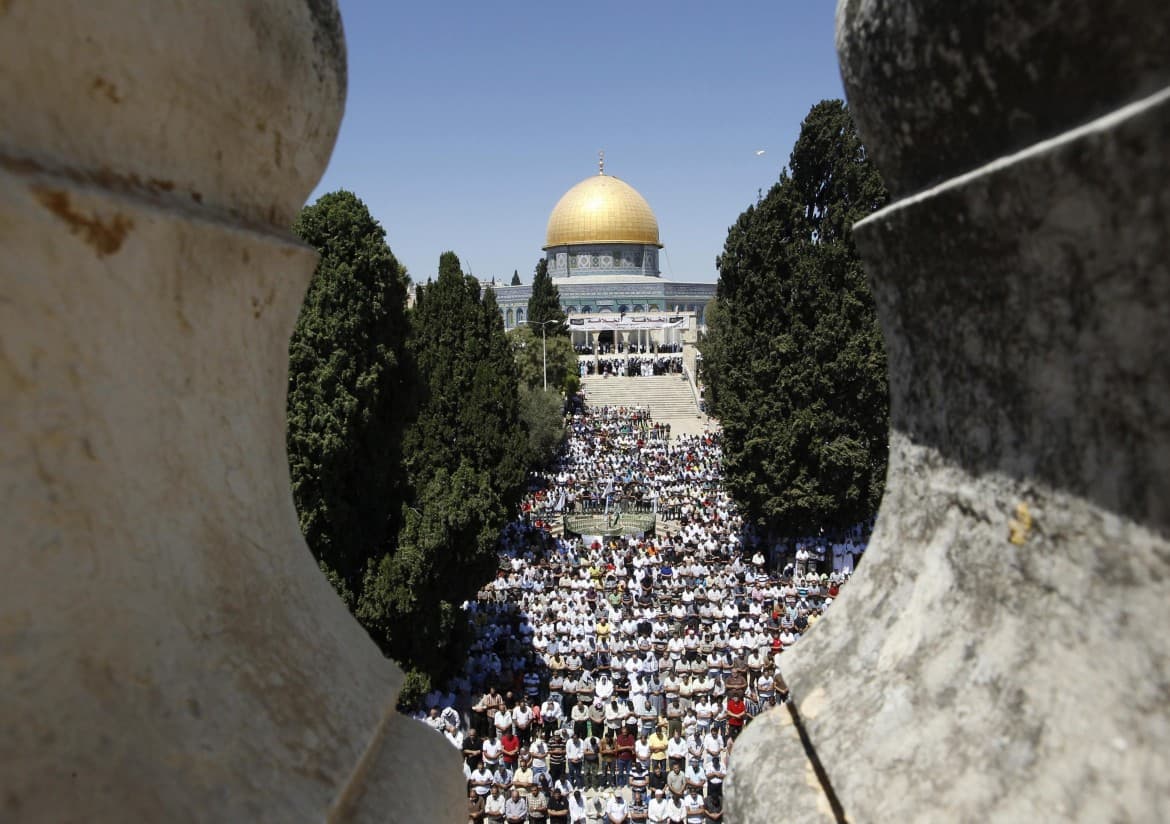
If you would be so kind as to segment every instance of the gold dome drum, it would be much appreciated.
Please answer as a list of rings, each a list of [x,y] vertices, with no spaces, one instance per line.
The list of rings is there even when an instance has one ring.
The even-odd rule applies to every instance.
[[[618,178],[600,173],[582,181],[567,191],[554,208],[548,221],[545,249],[558,246],[594,243],[630,243],[652,245],[661,248],[657,219],[646,200],[631,186]]]

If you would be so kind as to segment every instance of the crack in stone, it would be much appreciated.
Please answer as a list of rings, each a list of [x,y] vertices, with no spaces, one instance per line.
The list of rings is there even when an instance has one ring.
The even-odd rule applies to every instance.
[[[802,746],[824,794],[832,810],[835,822],[839,824],[849,824],[843,807],[832,786],[826,770],[821,762],[805,726],[800,716],[794,699],[790,697],[786,704],[788,711],[797,730]]]

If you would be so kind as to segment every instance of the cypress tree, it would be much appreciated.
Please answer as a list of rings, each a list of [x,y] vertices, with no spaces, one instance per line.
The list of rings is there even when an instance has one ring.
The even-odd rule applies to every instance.
[[[559,292],[548,272],[547,259],[541,258],[535,268],[532,290],[527,307],[527,317],[534,329],[539,329],[539,325],[547,321],[559,321],[556,323],[549,323],[546,329],[546,335],[568,335],[567,317],[561,306]]]
[[[440,465],[452,474],[464,458],[470,459],[474,468],[490,473],[494,486],[508,503],[514,503],[524,479],[524,464],[515,444],[523,439],[518,416],[518,386],[517,369],[493,290],[482,292],[476,279],[462,274],[458,257],[451,251],[441,255],[438,278],[420,288],[420,297],[412,314],[410,350],[416,361],[420,379],[419,415],[407,436],[407,467],[416,490],[426,484],[426,478]]]
[[[440,679],[449,676],[468,637],[457,605],[471,596],[496,567],[495,547],[501,530],[518,503],[523,488],[529,445],[521,419],[516,365],[493,291],[482,292],[476,279],[462,273],[458,257],[452,251],[441,255],[437,278],[420,287],[411,319],[408,348],[418,372],[418,415],[406,434],[406,464],[412,498],[403,511],[396,552],[368,566],[357,613],[390,654],[418,673]]]
[[[805,119],[788,166],[766,196],[745,211],[730,229],[718,265],[720,276],[702,348],[710,406],[724,428],[726,483],[754,522],[776,535],[797,536],[824,527],[846,526],[875,513],[883,490],[888,444],[888,403],[885,356],[872,298],[850,233],[853,223],[882,206],[888,197],[877,171],[869,161],[844,103],[835,99],[816,104]]]
[[[317,249],[322,257],[311,281],[290,342],[287,445],[293,493],[302,531],[312,553],[351,606],[367,563],[387,551],[399,526],[400,507],[405,491],[401,444],[410,411],[412,377],[406,360],[405,273],[386,244],[384,231],[353,192],[340,191],[327,194],[301,212],[293,228],[302,240]]]

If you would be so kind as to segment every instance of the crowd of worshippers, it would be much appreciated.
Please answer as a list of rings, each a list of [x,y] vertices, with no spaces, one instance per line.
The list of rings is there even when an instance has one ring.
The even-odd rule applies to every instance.
[[[682,354],[659,355],[625,355],[596,358],[588,356],[579,358],[578,363],[579,373],[582,377],[589,375],[599,375],[619,377],[646,377],[682,374],[684,369]]]
[[[596,354],[605,355],[630,353],[635,354],[658,354],[681,353],[683,348],[682,343],[662,343],[652,342],[648,344],[628,344],[620,341],[616,343],[597,343],[596,350],[592,344],[575,344],[574,348],[578,355],[591,355]]]
[[[850,576],[843,570],[824,571],[807,559],[799,573],[790,557],[777,572],[722,489],[720,437],[712,433],[665,442],[639,437],[652,422],[644,410],[609,406],[574,417],[562,459],[554,471],[538,478],[526,504],[567,497],[569,490],[602,485],[612,489],[631,479],[678,500],[669,527],[661,537],[553,538],[546,522],[522,516],[502,534],[499,572],[465,608],[476,638],[462,671],[447,691],[426,696],[426,721],[462,752],[468,787],[468,821],[483,824],[523,824],[644,821],[697,823],[722,820],[722,787],[737,736],[754,717],[788,698],[780,667],[782,656],[819,620]]]
[[[649,502],[663,520],[693,525],[706,522],[704,529],[752,539],[734,510],[734,505],[721,483],[721,452],[718,433],[671,438],[670,425],[655,425],[645,410],[607,407],[590,414],[574,416],[569,425],[569,439],[557,462],[543,477],[550,487],[547,492],[539,491],[533,496],[536,509],[547,517],[563,504],[568,511],[594,511],[617,497]],[[709,534],[703,539],[709,544],[715,539]]]

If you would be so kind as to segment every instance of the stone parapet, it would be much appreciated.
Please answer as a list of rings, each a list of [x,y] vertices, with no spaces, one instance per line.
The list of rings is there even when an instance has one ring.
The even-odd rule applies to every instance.
[[[394,712],[402,675],[361,630],[322,576],[301,537],[290,491],[285,441],[288,340],[317,257],[287,230],[324,168],[342,115],[346,59],[336,7],[322,0],[241,0],[231,3],[0,2],[0,9],[0,306],[0,521],[4,523],[0,642],[0,819],[26,822],[455,820],[462,810],[458,757],[439,737]]]
[[[784,671],[796,703],[750,725],[735,748],[728,785],[730,820],[745,822],[798,821],[1158,821],[1170,818],[1170,647],[1164,629],[1170,622],[1170,256],[1170,93],[1149,33],[1166,30],[1168,11],[1144,3],[1145,17],[1099,15],[1092,56],[1082,38],[1090,3],[1045,4],[1048,29],[1003,52],[978,50],[1020,6],[994,0],[967,4],[963,15],[936,2],[887,3],[843,0],[838,21],[843,70],[862,132],[895,192],[915,192],[936,178],[945,181],[895,203],[856,226],[855,237],[870,275],[889,354],[892,433],[886,495],[865,562],[829,615],[795,647]],[[927,76],[873,79],[900,25],[909,53],[949,54],[955,65],[979,67],[981,82],[998,93],[971,127]],[[1070,65],[1081,59],[1100,74],[1086,89],[1115,91],[1075,104],[1089,120],[1047,118],[1046,105],[1012,83],[1020,66]],[[1061,77],[1056,76],[1050,94],[1064,100]]]
[[[844,85],[854,118],[892,193],[899,195],[917,191],[1057,135],[1149,95],[1170,84],[1170,21],[1161,0],[1062,0],[1042,3],[968,2],[958,5],[948,0],[841,0],[838,5],[837,43]]]

